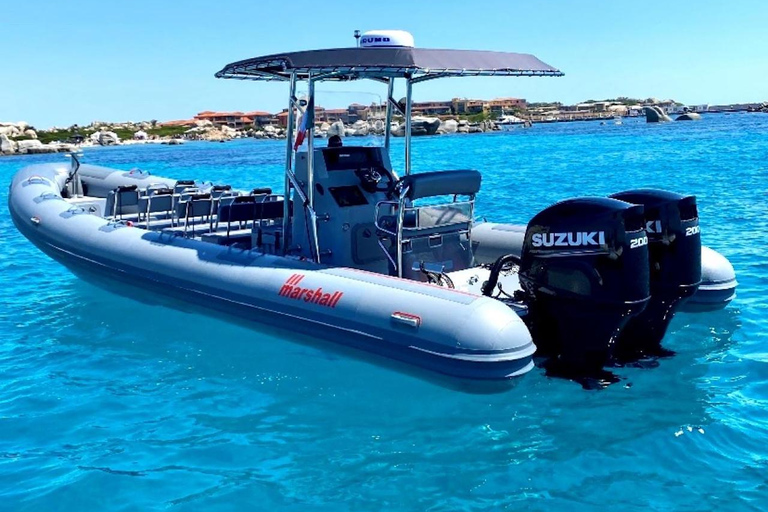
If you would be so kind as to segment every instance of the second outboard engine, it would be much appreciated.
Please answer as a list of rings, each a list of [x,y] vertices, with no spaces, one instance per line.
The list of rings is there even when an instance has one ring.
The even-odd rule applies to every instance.
[[[668,353],[661,348],[661,341],[674,314],[681,305],[696,292],[701,281],[701,246],[698,215],[695,196],[687,196],[660,190],[640,189],[613,194],[612,198],[644,206],[649,248],[651,301],[642,313],[631,320],[618,339],[614,354],[620,362],[635,359],[644,355],[664,355]]]
[[[556,357],[556,364],[567,372],[586,374],[600,371],[610,355],[613,343],[629,319],[643,310],[650,298],[647,237],[644,228],[644,211],[642,206],[608,198],[579,198],[560,202],[540,212],[528,224],[523,245],[519,277],[530,310],[524,318],[536,344],[545,354]]]

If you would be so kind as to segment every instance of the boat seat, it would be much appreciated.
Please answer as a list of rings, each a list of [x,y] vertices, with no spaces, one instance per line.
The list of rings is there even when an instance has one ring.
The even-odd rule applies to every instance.
[[[115,189],[109,192],[107,198],[105,211],[113,218],[121,218],[127,214],[134,214],[138,215],[140,213],[139,204],[139,191],[137,185],[128,185],[126,186],[119,186]]]
[[[387,256],[392,274],[401,277],[425,281],[427,277],[420,269],[425,267],[434,272],[461,270],[472,266],[474,261],[470,240],[470,234],[474,205],[474,198],[481,186],[481,174],[474,170],[454,170],[421,173],[404,176],[395,186],[396,201],[380,201],[377,205],[376,229],[380,247]],[[418,199],[453,195],[453,202],[421,206],[414,206],[413,202]],[[468,200],[457,201],[457,196],[469,196]],[[398,210],[403,212],[402,221],[397,215]]]
[[[258,201],[255,196],[240,196],[235,198],[231,204],[223,204],[219,207],[217,219],[217,224],[224,221],[227,225],[227,238],[230,235],[232,223],[244,223],[260,221],[282,219],[285,201],[284,200]],[[292,203],[289,201],[289,211],[292,211]]]
[[[213,199],[217,199],[223,196],[229,195],[233,193],[231,185],[213,185],[209,191]]]
[[[395,232],[398,220],[396,215],[381,215],[378,222],[380,227]],[[416,227],[417,223],[417,212],[412,209],[407,209],[404,215],[403,227]]]
[[[151,216],[154,213],[164,213],[172,216],[174,197],[173,190],[169,188],[156,188],[148,191],[148,194],[139,198],[139,211],[145,215],[147,224],[147,229],[149,229]]]
[[[139,190],[140,197],[144,197],[149,195],[153,195],[157,191],[165,191],[170,190],[173,194],[173,188],[164,183],[158,183],[152,183],[148,185],[144,188]]]
[[[231,185],[214,185],[210,190],[212,200],[211,209],[211,230],[213,230],[213,221],[214,223],[213,215],[218,213],[219,207],[222,201],[229,201],[235,197],[239,196],[240,192],[232,190]]]
[[[405,192],[407,198],[412,201],[421,198],[445,195],[463,195],[474,196],[479,192],[482,177],[479,171],[473,170],[445,170],[419,173],[403,176],[398,182],[398,187]]]
[[[174,193],[180,193],[184,190],[190,188],[196,188],[195,180],[177,180],[173,188]]]
[[[185,234],[191,221],[193,236],[195,231],[195,218],[210,218],[212,207],[212,200],[211,195],[206,193],[207,194],[196,194],[191,196],[185,201],[180,201],[178,205],[177,211],[183,210],[184,214],[185,224],[184,228]]]
[[[403,264],[402,277],[419,281],[427,281],[427,275],[421,271],[422,266],[428,271],[440,273],[466,269],[474,265],[474,260],[468,232],[453,232],[424,237],[414,238],[405,243],[402,258]]]
[[[423,281],[427,281],[427,275],[421,271],[422,267],[433,272],[449,272],[468,268],[474,265],[473,252],[470,243],[470,216],[459,207],[468,203],[448,203],[448,204],[407,209],[404,222],[401,230],[403,243],[402,250],[402,268],[401,277]],[[397,239],[389,234],[391,241],[388,246],[390,254],[390,271],[395,272],[392,262],[397,260]],[[411,222],[406,221],[411,213]]]

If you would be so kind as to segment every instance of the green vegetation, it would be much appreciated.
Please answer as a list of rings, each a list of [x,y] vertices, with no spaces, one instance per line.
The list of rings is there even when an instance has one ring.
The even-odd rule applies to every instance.
[[[76,135],[80,135],[86,138],[96,130],[92,129],[79,129],[76,128],[72,129],[62,129],[51,131],[43,131],[37,132],[39,140],[44,144],[57,141],[66,142],[72,139]]]
[[[532,103],[528,103],[528,109],[543,108],[552,107],[556,108],[560,108],[563,104],[559,102],[534,102]]]
[[[70,141],[77,135],[87,138],[97,130],[92,127],[77,128],[76,127],[51,131],[42,131],[38,132],[38,139],[44,144],[57,141],[66,142]],[[184,126],[170,126],[168,127],[157,127],[144,130],[149,136],[166,137],[178,137],[185,133],[189,128]],[[108,128],[109,131],[113,131],[121,140],[132,139],[134,134],[138,129],[115,128]],[[22,140],[22,137],[18,137],[14,140]]]
[[[583,103],[606,102],[615,103],[625,105],[629,105],[642,104],[647,102],[647,100],[631,98],[627,97],[618,97],[616,98],[612,98],[600,100],[592,100],[592,99],[584,101]]]
[[[456,118],[469,121],[470,122],[481,122],[490,120],[494,120],[498,118],[498,114],[487,112],[481,112],[473,114],[459,114],[455,116]]]
[[[191,128],[188,126],[169,126],[165,127],[159,127],[151,128],[146,131],[149,136],[168,137],[174,137],[181,136]]]

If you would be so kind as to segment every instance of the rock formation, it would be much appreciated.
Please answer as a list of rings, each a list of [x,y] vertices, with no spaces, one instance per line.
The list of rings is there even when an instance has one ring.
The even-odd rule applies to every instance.
[[[644,106],[643,109],[646,116],[646,120],[648,123],[661,122],[668,122],[673,120],[658,106]]]
[[[676,118],[675,121],[692,121],[701,120],[701,115],[697,113],[693,112],[686,112]]]
[[[16,153],[16,143],[10,140],[5,133],[0,133],[0,154],[9,155]]]
[[[337,135],[343,138],[346,134],[344,123],[341,121],[337,121],[332,123],[330,127],[327,132],[327,137],[330,137],[334,135]]]
[[[91,142],[104,146],[115,145],[120,144],[120,139],[115,132],[109,131],[104,128],[98,131],[91,134],[90,138]]]

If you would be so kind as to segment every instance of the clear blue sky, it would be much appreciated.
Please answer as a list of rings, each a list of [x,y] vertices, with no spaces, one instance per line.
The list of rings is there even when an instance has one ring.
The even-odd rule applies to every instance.
[[[180,2],[134,0],[130,2],[38,0],[33,2],[5,2],[0,12],[0,33],[3,42],[0,60],[0,121],[26,120],[39,128],[100,120],[186,119],[203,110],[280,110],[285,104],[285,85],[216,80],[212,74],[228,62],[273,52],[354,45],[353,29],[403,29],[413,32],[417,46],[527,52],[566,72],[564,78],[452,79],[425,83],[414,88],[416,100],[437,100],[460,96],[484,98],[511,96],[537,101],[560,101],[568,103],[619,96],[673,98],[689,104],[768,101],[768,0],[683,0],[665,1],[565,0],[417,1],[385,0],[269,1],[187,0]],[[369,102],[376,97],[341,92],[321,95],[318,102],[329,107],[344,106],[351,101]],[[381,86],[371,83],[323,85],[323,90],[385,92]]]

